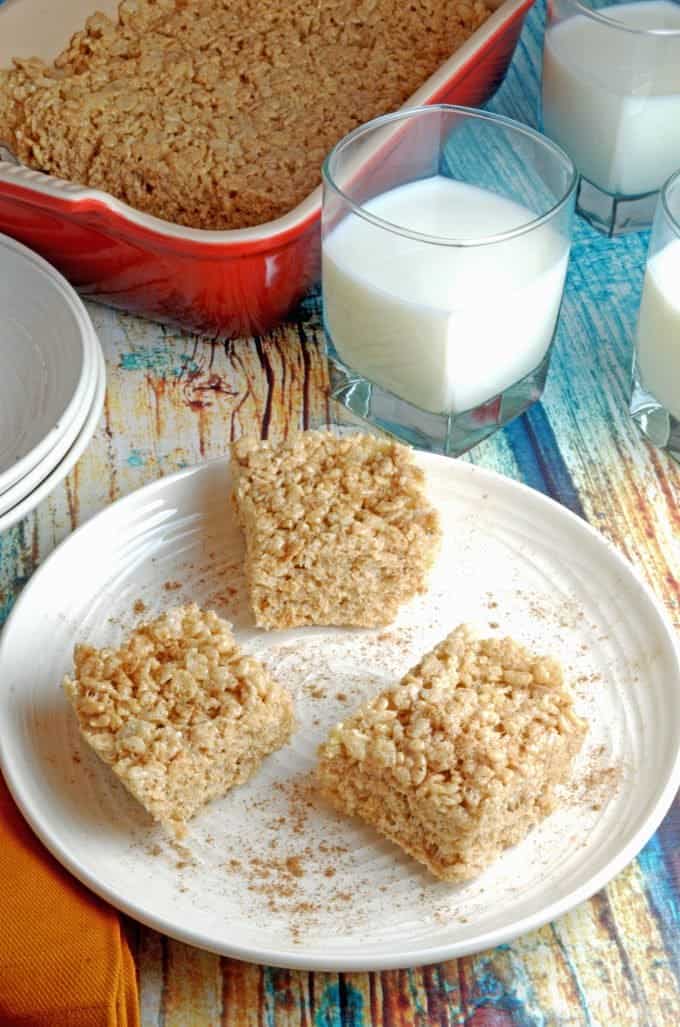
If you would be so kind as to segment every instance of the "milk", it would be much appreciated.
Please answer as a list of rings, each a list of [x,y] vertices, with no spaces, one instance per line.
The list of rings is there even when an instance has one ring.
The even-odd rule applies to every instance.
[[[546,30],[543,71],[543,122],[545,132],[568,152],[582,175],[605,192],[626,196],[635,196],[658,190],[666,179],[680,164],[680,37],[657,38],[619,30],[583,15],[575,15]],[[680,4],[661,0],[600,7],[598,12],[627,26],[650,29],[680,29]]]
[[[323,290],[325,323],[338,354],[347,367],[425,410],[437,413],[458,413],[476,407],[526,376],[540,364],[551,342],[560,305],[568,259],[568,241],[549,224],[500,244],[460,247],[438,244],[400,236],[351,213],[325,237],[323,245]],[[436,175],[386,192],[365,204],[365,210],[393,224],[428,235],[461,239],[478,239],[517,228],[535,219],[533,212],[497,194]]]
[[[680,420],[680,240],[672,242],[650,259],[646,270],[637,331],[637,362],[643,386],[669,412]]]

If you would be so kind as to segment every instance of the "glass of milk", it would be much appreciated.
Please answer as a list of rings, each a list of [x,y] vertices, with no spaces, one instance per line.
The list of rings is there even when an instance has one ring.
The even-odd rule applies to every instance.
[[[680,166],[680,0],[635,0],[631,3],[608,0],[549,0],[543,59],[542,114],[544,132],[569,153],[581,175],[576,207],[593,226],[610,235],[650,227],[660,187],[670,174]]]
[[[333,149],[323,168],[322,271],[324,322],[335,397],[354,414],[422,448],[452,454],[463,452],[524,411],[542,395],[561,302],[569,254],[577,174],[570,157],[540,133],[500,115],[460,107],[437,105],[386,115],[354,130]]]
[[[660,447],[665,448],[680,462],[680,170],[667,181],[660,194],[651,235],[636,336],[632,392],[630,409],[633,417],[648,440]]]

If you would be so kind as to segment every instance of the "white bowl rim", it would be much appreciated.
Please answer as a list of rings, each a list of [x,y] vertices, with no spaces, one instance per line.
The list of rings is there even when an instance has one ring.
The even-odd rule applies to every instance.
[[[28,495],[24,496],[17,504],[0,515],[0,533],[8,530],[34,510],[37,505],[45,499],[70,472],[87,447],[96,428],[104,403],[106,384],[106,370],[103,355],[98,340],[96,340],[97,348],[95,355],[96,375],[92,398],[82,425],[72,445],[59,462]]]
[[[4,491],[14,487],[46,457],[81,409],[86,393],[91,389],[96,371],[96,353],[99,343],[89,315],[81,299],[65,277],[45,259],[15,239],[0,233],[0,251],[9,252],[11,260],[42,272],[61,300],[71,311],[76,322],[81,348],[81,358],[79,374],[76,386],[66,406],[60,413],[57,421],[37,443],[17,461],[0,473],[0,501]]]

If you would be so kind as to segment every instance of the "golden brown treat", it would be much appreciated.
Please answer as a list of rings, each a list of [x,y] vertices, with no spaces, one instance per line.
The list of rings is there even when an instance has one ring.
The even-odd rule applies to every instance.
[[[325,432],[304,432],[278,445],[245,437],[232,446],[235,505],[246,543],[245,569],[252,611],[258,626],[268,628],[320,625],[372,627],[390,624],[402,604],[425,589],[426,576],[440,544],[439,518],[424,494],[424,474],[414,463],[410,449],[393,442],[361,434],[340,438]]]
[[[265,223],[293,208],[318,184],[323,157],[345,133],[374,116],[397,108],[491,13],[483,0],[419,0],[406,4],[390,0],[290,0],[284,5],[252,0],[122,0],[118,24],[96,12],[51,67],[38,59],[18,60],[9,74],[0,73],[0,138],[10,143],[22,163],[68,180],[106,190],[136,208],[179,224],[208,229],[225,229]]]
[[[211,611],[205,612],[194,604],[169,610],[152,622],[137,627],[117,650],[79,645],[74,650],[75,675],[64,678],[64,689],[74,708],[83,737],[153,817],[181,837],[187,821],[208,802],[247,780],[266,756],[286,743],[293,727],[293,708],[290,696],[255,658],[244,655],[237,647],[228,624]]]
[[[476,639],[464,625],[451,633],[397,684],[362,706],[352,717],[336,726],[319,750],[318,779],[322,792],[340,812],[361,817],[444,880],[462,881],[478,874],[506,848],[519,842],[531,828],[555,808],[555,787],[566,780],[586,732],[586,724],[576,716],[558,662],[534,655],[510,639]]]

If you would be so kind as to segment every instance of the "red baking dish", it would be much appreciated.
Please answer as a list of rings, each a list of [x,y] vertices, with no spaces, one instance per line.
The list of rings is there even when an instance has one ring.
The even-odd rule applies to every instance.
[[[182,328],[223,338],[262,333],[280,322],[320,275],[320,186],[286,216],[256,227],[224,231],[194,230],[142,213],[102,191],[81,187],[0,159],[0,231],[25,243],[52,263],[88,298]],[[409,99],[406,106],[445,102],[477,107],[490,97],[503,78],[513,54],[531,0],[504,0],[483,26]],[[12,56],[53,57],[95,8],[114,14],[118,0],[9,0],[0,7],[0,67],[9,66]]]

